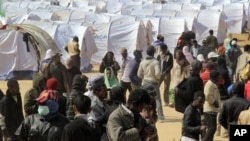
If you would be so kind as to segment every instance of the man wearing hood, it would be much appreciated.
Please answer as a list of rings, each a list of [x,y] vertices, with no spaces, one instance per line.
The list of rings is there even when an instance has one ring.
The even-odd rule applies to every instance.
[[[34,100],[37,102],[38,106],[38,113],[27,116],[17,129],[15,133],[15,139],[18,141],[28,141],[26,140],[33,141],[61,141],[62,132],[65,125],[69,123],[69,120],[58,112],[59,105],[57,101],[58,101],[57,93],[51,91],[49,92],[42,92],[39,97]]]
[[[84,93],[86,90],[86,86],[88,81],[88,77],[84,75],[80,75],[78,74],[74,76],[72,84],[72,88],[69,98],[67,100],[67,110],[66,115],[69,120],[73,120],[74,118],[73,102],[76,96],[79,95],[84,95]]]
[[[35,73],[37,74],[33,75],[33,87],[26,92],[24,96],[24,108],[25,116],[31,115],[32,114],[37,113],[37,109],[38,107],[36,103],[35,104],[34,99],[38,97],[42,91],[46,88],[46,80],[43,74],[41,73]]]
[[[8,79],[7,86],[8,88],[6,92],[6,96],[3,97],[0,102],[0,126],[5,140],[11,140],[14,136],[14,134],[16,130],[24,118],[23,116],[22,105],[21,95],[20,93],[19,84],[17,80],[11,79],[9,81]]]
[[[238,83],[233,84],[233,92],[232,90],[233,95],[232,97],[224,102],[219,119],[220,124],[225,128],[228,129],[229,125],[236,124],[237,124],[238,118],[241,111],[246,110],[247,110],[250,105],[250,104],[244,97],[244,87],[245,87],[244,83],[240,82],[236,82]]]

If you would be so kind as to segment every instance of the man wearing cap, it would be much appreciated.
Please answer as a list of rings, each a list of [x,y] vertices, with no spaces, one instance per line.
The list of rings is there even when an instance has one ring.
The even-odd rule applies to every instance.
[[[155,88],[156,92],[157,93],[155,97],[157,108],[158,120],[159,118],[160,122],[164,122],[165,118],[164,115],[161,101],[161,97],[159,87],[159,83],[161,75],[160,65],[158,60],[155,58],[154,57],[155,51],[156,51],[154,46],[149,46],[147,49],[147,56],[140,64],[137,74],[140,79],[142,79],[142,85],[151,85]]]
[[[132,69],[132,57],[128,56],[128,53],[126,48],[121,48],[122,61],[121,70],[121,76],[120,83],[122,87],[124,87],[125,91],[125,93],[128,89],[130,93],[132,89],[131,84],[131,80],[129,76]]]
[[[45,141],[61,141],[62,132],[65,125],[69,123],[69,120],[58,112],[59,105],[57,101],[58,100],[57,93],[53,91],[51,91],[46,93],[42,92],[39,97],[34,100],[37,102],[38,106],[38,112],[39,113],[30,115],[24,119],[24,120],[20,125],[16,131],[15,134],[17,140],[28,141],[26,140],[36,141],[34,140]]]
[[[58,82],[58,87],[57,89],[60,94],[67,93],[69,94],[70,92],[70,87],[69,83],[67,70],[65,66],[61,63],[60,58],[63,55],[59,53],[57,53],[52,56],[52,60],[45,68],[43,73],[46,78],[47,79],[52,78],[56,78]]]
[[[212,51],[213,52],[209,52],[208,56],[207,61],[211,61],[215,63],[217,63],[217,60],[219,56],[218,54]]]
[[[231,72],[230,77],[233,82],[234,77],[233,79],[234,74],[235,75],[237,64],[238,58],[242,53],[241,49],[240,48],[237,44],[237,41],[236,40],[232,40],[230,43],[231,47],[226,54],[227,59],[229,64],[229,69],[231,69]]]
[[[213,52],[214,51],[216,50],[218,46],[218,42],[217,38],[213,35],[214,33],[215,32],[211,29],[210,31],[209,29],[209,34],[210,34],[206,39],[207,42],[207,46],[211,48]]]
[[[132,64],[132,69],[129,76],[131,80],[131,85],[132,89],[135,89],[140,87],[141,86],[141,82],[142,80],[137,76],[137,72],[142,58],[142,51],[140,50],[135,50],[134,53],[135,58],[133,59]]]
[[[65,49],[69,54],[72,60],[72,64],[80,69],[80,58],[81,60],[80,56],[79,43],[78,44],[79,40],[77,36],[74,36],[72,41],[69,43],[68,44],[65,48]]]

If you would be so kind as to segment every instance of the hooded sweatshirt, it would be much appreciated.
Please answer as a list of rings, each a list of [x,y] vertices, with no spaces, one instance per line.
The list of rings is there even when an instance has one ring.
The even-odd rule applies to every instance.
[[[43,89],[39,87],[39,83],[45,79],[44,75],[42,73],[38,73],[33,76],[33,87],[27,91],[24,97],[24,107],[25,115],[27,116],[31,114],[37,113],[37,108],[38,108],[34,100],[38,97],[43,90]]]

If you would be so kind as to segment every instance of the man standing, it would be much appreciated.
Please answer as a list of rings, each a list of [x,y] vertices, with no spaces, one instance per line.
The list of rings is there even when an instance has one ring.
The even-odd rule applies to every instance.
[[[157,60],[158,60],[160,64],[161,76],[159,84],[159,87],[164,80],[164,91],[163,96],[165,104],[167,107],[169,104],[169,88],[171,80],[171,70],[173,67],[173,56],[170,52],[167,47],[167,45],[163,44],[161,44],[160,47],[160,53],[161,51],[160,55],[157,56]]]
[[[18,81],[13,79],[9,79],[7,83],[8,90],[7,88],[6,96],[1,99],[0,106],[0,124],[4,140],[11,140],[14,136],[14,134],[16,130],[23,120],[24,119],[23,114],[22,107],[22,103],[20,91]]]
[[[65,48],[65,49],[69,54],[71,58],[72,62],[72,64],[80,69],[80,55],[79,42],[78,44],[79,40],[77,36],[74,36],[72,41],[69,43],[68,44]]]
[[[237,65],[236,69],[235,78],[236,81],[239,81],[243,78],[240,78],[240,76],[244,67],[245,67],[250,58],[249,59],[250,51],[250,45],[248,44],[244,46],[244,52],[238,57],[237,61]]]
[[[52,60],[45,68],[43,73],[46,78],[47,79],[52,78],[52,77],[57,79],[58,81],[58,89],[59,94],[68,93],[69,95],[70,91],[70,87],[68,77],[67,70],[65,66],[61,63],[60,58],[62,54],[58,53],[57,53],[52,56]]]
[[[163,122],[165,118],[163,112],[160,93],[159,87],[159,83],[161,75],[160,66],[159,61],[155,58],[154,57],[155,51],[156,51],[154,46],[149,46],[147,49],[147,56],[140,64],[137,74],[139,78],[143,80],[142,83],[142,85],[148,86],[149,85],[153,86],[155,88],[157,95],[156,93],[155,99],[156,101],[158,118],[160,122]]]
[[[120,82],[121,86],[125,89],[125,94],[128,89],[130,93],[132,89],[131,84],[131,80],[129,76],[132,68],[132,57],[128,56],[127,50],[126,48],[122,48],[121,51],[122,58],[121,73],[121,78]]]
[[[202,91],[198,91],[194,93],[194,97],[193,101],[185,110],[183,118],[182,127],[182,136],[181,141],[186,141],[189,139],[193,141],[194,140],[198,141],[199,140],[199,136],[206,128],[206,126],[202,125],[201,124],[201,113],[200,108],[201,110],[205,101],[205,96],[203,92]]]
[[[24,96],[24,106],[25,116],[31,115],[32,114],[37,113],[37,109],[38,107],[34,100],[35,99],[39,96],[42,91],[46,88],[46,80],[43,74],[39,73],[35,73],[37,74],[33,75],[33,87],[26,92]]]
[[[210,72],[210,80],[205,84],[204,91],[206,97],[204,106],[204,110],[205,124],[207,126],[207,130],[203,139],[203,141],[213,141],[214,135],[216,131],[217,119],[217,113],[220,112],[220,103],[221,105],[220,99],[220,95],[219,90],[217,86],[219,82],[220,77],[220,73],[216,70],[214,70]]]
[[[192,43],[191,49],[191,53],[195,59],[196,58],[197,58],[198,53],[198,49],[201,47],[198,43],[197,40],[193,40]]]
[[[91,99],[87,96],[80,94],[78,94],[73,101],[73,109],[75,114],[74,119],[73,121],[65,126],[62,135],[62,141],[82,141],[80,140],[89,141],[95,141],[98,137],[91,126],[92,123],[89,120],[89,118],[87,114],[91,111]]]
[[[211,48],[213,50],[211,51],[216,51],[216,50],[218,46],[218,42],[217,38],[213,35],[214,33],[215,32],[211,29],[210,31],[209,29],[209,33],[210,35],[206,38],[207,44],[207,46]]]
[[[134,53],[135,58],[133,59],[132,64],[132,68],[131,72],[129,76],[131,80],[131,86],[133,90],[140,87],[141,85],[141,81],[142,81],[137,75],[138,69],[142,58],[142,54],[140,50],[135,50]]]
[[[128,103],[127,101],[126,105],[120,104],[118,108],[117,108],[110,114],[107,125],[107,133],[109,140],[110,141],[139,141],[141,140],[140,133],[142,133],[144,128],[140,121],[144,119],[138,114],[141,112],[143,107],[149,105],[150,103],[150,97],[148,93],[145,90],[141,89],[136,89],[131,92],[131,93],[128,98]]]

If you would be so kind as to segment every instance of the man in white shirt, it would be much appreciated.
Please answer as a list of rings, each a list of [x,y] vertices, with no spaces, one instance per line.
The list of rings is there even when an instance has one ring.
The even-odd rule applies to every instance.
[[[121,70],[121,77],[120,82],[121,86],[125,89],[125,94],[128,89],[130,93],[132,89],[131,84],[131,80],[129,76],[132,69],[132,62],[133,58],[129,56],[128,57],[127,49],[125,48],[121,48],[122,61]]]

